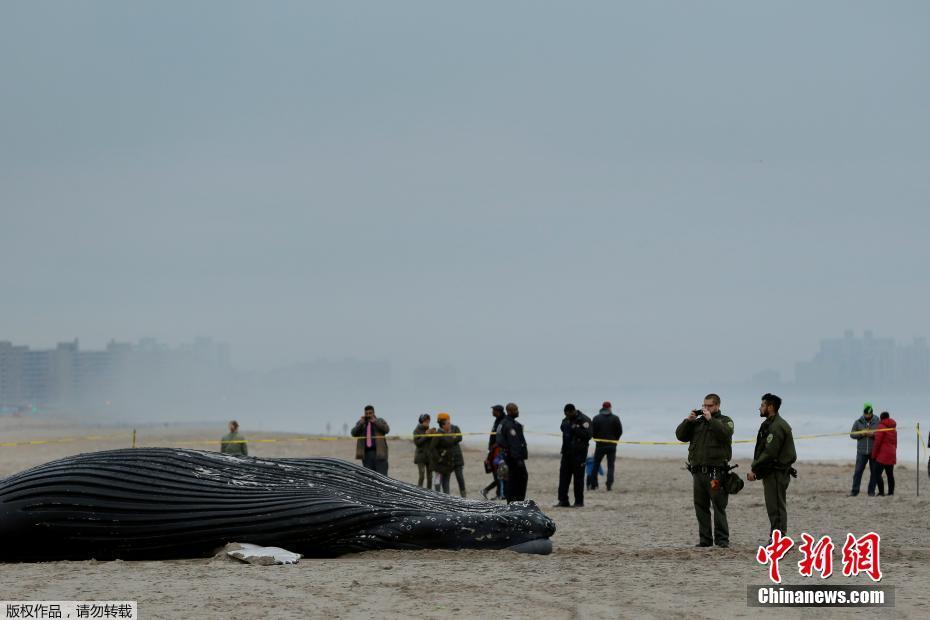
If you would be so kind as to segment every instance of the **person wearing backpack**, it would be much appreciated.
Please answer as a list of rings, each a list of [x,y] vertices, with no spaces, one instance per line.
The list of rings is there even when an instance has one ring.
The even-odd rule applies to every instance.
[[[496,439],[497,431],[505,415],[504,407],[501,405],[494,405],[491,410],[494,420],[488,443],[488,454],[484,463],[486,473],[490,473],[493,478],[492,482],[482,489],[481,494],[485,500],[489,499],[487,493],[493,489],[496,490],[496,494],[495,499],[503,499],[502,488],[503,486],[498,475],[498,466],[500,449],[497,445]]]

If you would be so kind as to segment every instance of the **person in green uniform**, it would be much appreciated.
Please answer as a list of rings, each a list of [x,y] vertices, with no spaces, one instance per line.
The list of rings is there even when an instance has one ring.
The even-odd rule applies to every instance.
[[[729,532],[726,512],[728,494],[724,484],[728,470],[728,462],[732,456],[732,438],[735,426],[731,419],[720,412],[720,397],[713,393],[706,396],[701,410],[693,410],[676,428],[676,437],[683,442],[689,442],[688,455],[688,468],[693,478],[693,500],[699,531],[698,547],[729,547]],[[713,528],[711,518],[711,506],[713,506]]]
[[[229,421],[229,433],[224,436],[221,440],[221,453],[235,455],[248,456],[247,444],[244,437],[238,433],[239,423],[235,420]]]
[[[760,417],[765,418],[760,427],[754,453],[754,459],[751,465],[751,472],[747,474],[747,480],[751,481],[762,480],[766,508],[770,523],[770,533],[777,529],[787,535],[787,515],[786,492],[792,475],[796,475],[792,465],[797,459],[791,427],[779,414],[781,398],[773,394],[768,393],[762,396],[760,407]]]

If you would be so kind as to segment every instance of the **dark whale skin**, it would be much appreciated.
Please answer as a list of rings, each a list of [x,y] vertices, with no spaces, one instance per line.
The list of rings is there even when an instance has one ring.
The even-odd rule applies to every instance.
[[[548,554],[556,525],[530,501],[504,505],[460,499],[397,481],[348,462],[333,458],[267,459],[172,448],[144,448],[85,453],[41,465],[0,481],[0,561],[107,560],[140,560],[208,557],[229,541],[281,547],[311,557],[329,557],[375,549],[505,549],[509,547]]]

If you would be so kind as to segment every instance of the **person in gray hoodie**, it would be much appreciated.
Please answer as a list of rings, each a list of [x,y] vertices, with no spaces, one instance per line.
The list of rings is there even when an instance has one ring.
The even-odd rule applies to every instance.
[[[857,454],[852,486],[849,496],[855,496],[859,494],[863,471],[868,464],[870,475],[868,485],[868,496],[874,496],[876,485],[880,496],[884,494],[884,483],[880,476],[875,476],[875,464],[872,458],[872,452],[875,432],[879,421],[874,415],[871,403],[865,402],[863,409],[863,414],[852,426],[850,437],[857,441]]]

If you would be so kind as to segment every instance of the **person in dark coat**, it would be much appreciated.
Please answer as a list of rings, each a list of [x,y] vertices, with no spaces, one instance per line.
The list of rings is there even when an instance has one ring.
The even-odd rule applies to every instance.
[[[384,419],[376,417],[373,405],[367,405],[362,416],[352,430],[351,435],[358,438],[356,449],[356,459],[362,460],[363,466],[386,476],[388,471],[388,447],[385,437],[390,431],[389,425]]]
[[[503,499],[501,482],[497,473],[498,469],[497,458],[500,453],[500,449],[497,445],[496,437],[497,431],[505,415],[504,407],[501,405],[495,405],[490,409],[494,420],[488,443],[488,453],[484,463],[485,471],[493,476],[493,481],[481,490],[481,494],[484,499],[488,499],[488,492],[493,489],[495,490],[495,499]]]
[[[461,435],[456,436],[450,420],[449,413],[440,413],[437,417],[438,427],[436,431],[437,436],[432,438],[430,446],[430,463],[432,468],[439,476],[440,490],[446,494],[450,494],[450,481],[452,473],[456,470],[457,457],[456,450],[460,456],[462,451],[458,445],[461,441]]]
[[[465,498],[467,496],[463,471],[464,465],[464,458],[461,446],[463,436],[459,427],[451,423],[451,416],[447,413],[440,413],[437,417],[441,429],[445,432],[451,435],[452,443],[451,448],[453,456],[453,472],[455,475],[461,497]]]
[[[895,487],[894,468],[896,461],[897,438],[896,421],[890,417],[889,413],[885,411],[880,414],[880,419],[874,439],[872,455],[876,470],[875,475],[880,481],[883,471],[887,478],[888,496],[893,495]]]
[[[619,417],[612,412],[612,407],[610,401],[605,401],[598,415],[593,418],[592,423],[593,437],[595,441],[594,464],[592,471],[592,488],[598,488],[598,475],[603,457],[607,457],[607,469],[606,490],[611,491],[615,478],[615,462],[618,444],[617,444],[623,432],[622,424]]]
[[[432,440],[430,436],[436,432],[436,428],[430,428],[430,423],[431,419],[429,414],[424,414],[419,417],[418,424],[413,432],[414,437],[415,451],[414,463],[418,466],[418,482],[417,486],[422,487],[429,488],[432,478],[432,471],[430,467],[429,454],[429,447]]]
[[[589,444],[592,434],[590,419],[576,408],[573,404],[569,403],[563,409],[565,416],[562,421],[561,428],[563,439],[562,443],[558,493],[558,501],[555,507],[567,507],[572,506],[579,508],[584,506],[584,481],[585,465]],[[569,484],[573,485],[574,495],[574,504],[569,504],[568,497]]]
[[[869,471],[868,495],[874,496],[876,485],[880,495],[884,495],[884,484],[880,476],[876,476],[872,454],[875,432],[878,426],[878,421],[874,416],[872,404],[867,401],[863,407],[863,415],[854,422],[851,430],[850,437],[857,441],[857,454],[852,486],[849,496],[855,496],[859,494],[862,476],[868,465]]]
[[[515,420],[519,415],[518,406],[514,403],[508,403],[505,409],[506,414],[498,428],[496,441],[500,448],[507,471],[507,478],[504,486],[506,499],[508,503],[525,500],[528,481],[528,474],[525,463],[528,457],[528,450],[523,430],[523,425]]]

